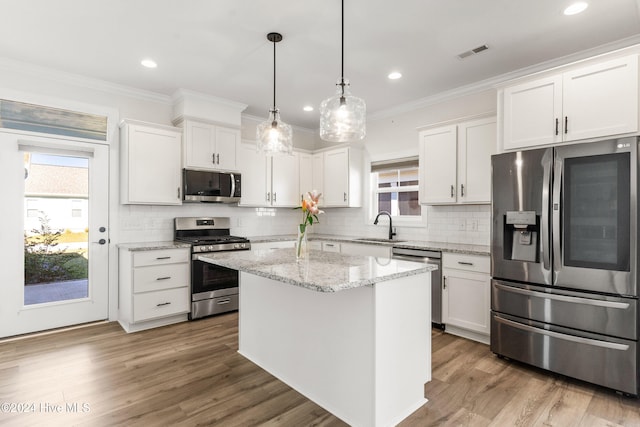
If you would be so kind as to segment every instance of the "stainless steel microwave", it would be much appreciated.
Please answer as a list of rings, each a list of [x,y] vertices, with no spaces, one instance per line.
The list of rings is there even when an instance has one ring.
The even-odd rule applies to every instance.
[[[183,169],[183,200],[186,202],[203,202],[234,203],[240,201],[241,193],[241,176],[239,173],[206,171]]]

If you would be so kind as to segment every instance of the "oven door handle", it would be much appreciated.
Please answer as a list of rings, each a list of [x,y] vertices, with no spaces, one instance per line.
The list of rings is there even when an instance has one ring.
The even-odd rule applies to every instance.
[[[520,329],[528,332],[535,333],[567,341],[570,341],[582,344],[607,348],[617,350],[627,351],[629,349],[629,345],[614,343],[606,341],[592,339],[575,336],[556,332],[538,328],[516,322],[497,316],[493,318],[498,322],[514,328]]]

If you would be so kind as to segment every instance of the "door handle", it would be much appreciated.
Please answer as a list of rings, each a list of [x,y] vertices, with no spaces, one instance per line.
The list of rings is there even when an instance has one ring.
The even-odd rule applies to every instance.
[[[219,154],[220,153],[216,154],[216,164],[220,165],[219,164]]]
[[[565,116],[564,133],[567,134],[568,132],[568,116]]]
[[[277,201],[277,195],[275,191],[273,194],[273,202],[276,203]]]
[[[464,197],[464,184],[461,184],[461,197]]]
[[[347,202],[347,194],[345,191],[343,194],[343,201],[346,202]]]
[[[496,316],[494,318],[497,322],[528,332],[535,333],[559,339],[588,345],[601,347],[616,350],[626,351],[630,348],[628,345],[599,340],[564,334],[553,331],[537,328],[509,320]]]
[[[101,245],[102,245],[106,244],[106,240],[104,239],[99,239],[97,243]]]
[[[212,153],[212,163],[215,164],[216,162],[216,154],[214,153]]]
[[[555,118],[555,134],[556,136],[559,135],[559,119],[557,118]]]
[[[443,276],[443,289],[446,289],[446,276]]]
[[[450,188],[450,192],[451,198],[453,198],[455,193],[454,194],[455,189],[454,185],[451,185]]]
[[[172,303],[170,302],[163,302],[165,303],[161,303],[157,304],[157,308],[158,307],[169,305]]]
[[[106,230],[106,228],[104,227],[100,227],[99,230],[101,232],[105,232]]]

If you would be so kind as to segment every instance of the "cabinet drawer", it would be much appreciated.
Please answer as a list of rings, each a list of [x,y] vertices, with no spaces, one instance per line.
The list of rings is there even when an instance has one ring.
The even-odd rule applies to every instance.
[[[340,243],[332,242],[323,242],[322,245],[322,250],[328,252],[333,252],[338,253],[341,251],[341,247]]]
[[[138,267],[133,270],[134,293],[153,291],[188,286],[189,284],[190,274],[189,263],[181,263],[179,264],[171,264],[150,266]]]
[[[178,248],[174,249],[169,249],[133,252],[133,267],[175,263],[180,263],[189,262],[190,252],[188,248]]]
[[[188,287],[178,288],[133,295],[133,321],[135,322],[163,317],[183,313],[189,312],[190,295]]]
[[[443,268],[448,268],[483,273],[489,274],[490,270],[490,260],[489,256],[443,253]]]

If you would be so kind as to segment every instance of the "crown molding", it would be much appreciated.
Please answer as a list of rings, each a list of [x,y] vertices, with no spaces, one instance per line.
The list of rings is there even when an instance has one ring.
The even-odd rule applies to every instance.
[[[640,47],[640,34],[630,37],[551,60],[540,63],[467,85],[456,88],[377,112],[367,116],[367,120],[375,121],[385,119],[443,102],[489,90],[494,90],[499,86],[507,82],[524,77],[598,56],[633,47]]]
[[[51,68],[32,64],[4,57],[0,57],[0,70],[5,70],[40,79],[77,86],[83,88],[121,95],[137,99],[171,105],[172,101],[171,97],[167,95],[110,82],[77,74],[66,72]]]

